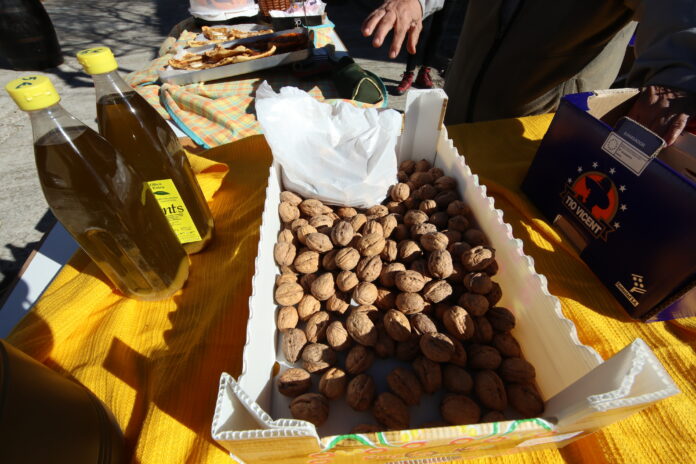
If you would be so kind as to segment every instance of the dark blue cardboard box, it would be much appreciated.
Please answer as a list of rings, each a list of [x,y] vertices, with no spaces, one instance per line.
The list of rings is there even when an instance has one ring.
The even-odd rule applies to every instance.
[[[650,321],[696,316],[696,166],[696,138],[691,134],[683,135],[675,146],[665,149],[663,140],[624,115],[637,94],[633,88],[571,95],[564,98],[543,140],[523,182],[522,189],[547,219],[563,232],[576,247],[583,259],[633,318]]]

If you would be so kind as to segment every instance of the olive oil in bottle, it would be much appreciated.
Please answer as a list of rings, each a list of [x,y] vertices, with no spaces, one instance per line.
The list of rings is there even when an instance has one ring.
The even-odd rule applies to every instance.
[[[106,47],[96,47],[79,52],[77,56],[85,71],[93,76],[97,100],[97,116],[99,131],[134,167],[146,180],[159,202],[162,210],[186,251],[193,254],[200,251],[212,240],[214,225],[211,213],[183,149],[176,135],[169,125],[149,103],[126,83],[117,72],[117,63],[110,49]]]
[[[121,292],[129,297],[146,300],[165,299],[180,289],[188,277],[189,266],[188,257],[161,211],[157,201],[145,182],[122,156],[102,137],[66,111],[59,103],[60,99],[50,80],[44,76],[28,76],[11,81],[5,88],[20,108],[28,113],[32,124],[36,164],[40,183],[48,204],[55,216],[83,249]]]

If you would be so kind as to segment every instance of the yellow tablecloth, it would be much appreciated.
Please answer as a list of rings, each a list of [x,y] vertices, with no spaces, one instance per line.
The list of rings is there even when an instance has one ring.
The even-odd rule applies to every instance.
[[[61,272],[30,313],[11,334],[8,341],[53,368],[70,375],[96,393],[113,412],[124,431],[131,463],[231,463],[225,451],[210,439],[210,429],[220,372],[239,375],[252,277],[270,153],[263,137],[254,136],[204,152],[205,157],[227,164],[230,169],[211,206],[216,223],[216,237],[208,250],[192,257],[191,276],[183,292],[163,302],[141,303],[118,298],[86,257],[79,252]],[[521,196],[517,188],[550,121],[550,115],[450,127],[448,131],[475,173],[479,173],[517,236],[525,242],[525,251],[534,258],[537,270],[548,277],[550,291],[560,298],[565,314],[575,321],[580,338],[607,359],[638,336],[646,341],[684,392],[560,450],[553,449],[472,461],[483,463],[615,463],[696,462],[695,430],[696,395],[693,380],[695,338],[692,322],[647,324],[631,321],[586,267]]]

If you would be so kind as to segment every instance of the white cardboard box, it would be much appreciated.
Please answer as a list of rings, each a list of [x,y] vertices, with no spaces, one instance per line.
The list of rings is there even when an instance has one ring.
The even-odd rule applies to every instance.
[[[559,300],[548,293],[546,279],[535,272],[532,260],[524,254],[522,241],[513,238],[511,227],[503,221],[503,216],[452,144],[442,123],[446,99],[444,91],[411,91],[408,96],[405,126],[397,152],[400,160],[426,158],[457,180],[462,198],[472,207],[473,213],[495,250],[500,269],[495,279],[504,291],[500,304],[514,311],[517,321],[513,334],[519,341],[525,358],[537,368],[537,384],[546,406],[542,417],[483,424],[353,435],[348,433],[355,424],[374,421],[349,409],[342,401],[332,402],[329,420],[318,430],[310,423],[292,419],[287,408],[289,401],[277,392],[273,381],[282,358],[275,328],[274,283],[278,270],[273,257],[273,248],[281,224],[277,212],[281,187],[278,166],[271,167],[261,228],[243,361],[243,371],[237,380],[222,373],[211,436],[241,462],[341,462],[366,460],[380,462],[430,462],[512,452],[539,447],[562,446],[679,391],[650,349],[639,339],[605,362],[596,351],[580,343],[573,323],[563,316]],[[435,403],[426,402],[411,413],[413,426],[427,419]]]

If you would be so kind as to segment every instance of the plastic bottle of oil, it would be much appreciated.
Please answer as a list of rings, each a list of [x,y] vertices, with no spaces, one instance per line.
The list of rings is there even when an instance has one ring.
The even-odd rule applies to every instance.
[[[211,213],[183,149],[176,135],[169,125],[150,104],[123,80],[117,71],[117,63],[111,50],[106,47],[95,47],[78,52],[77,58],[87,73],[93,76],[97,101],[97,116],[99,131],[134,167],[148,182],[170,224],[187,252],[194,253],[201,251],[212,239],[214,225]]]
[[[189,264],[188,257],[161,211],[158,203],[142,177],[137,174],[128,161],[102,137],[73,116],[60,105],[60,98],[48,77],[35,75],[16,79],[6,84],[6,89],[18,106],[29,114],[32,126],[36,165],[41,186],[48,204],[55,216],[83,249],[122,293],[129,297],[146,300],[166,298],[180,289],[188,278]]]

